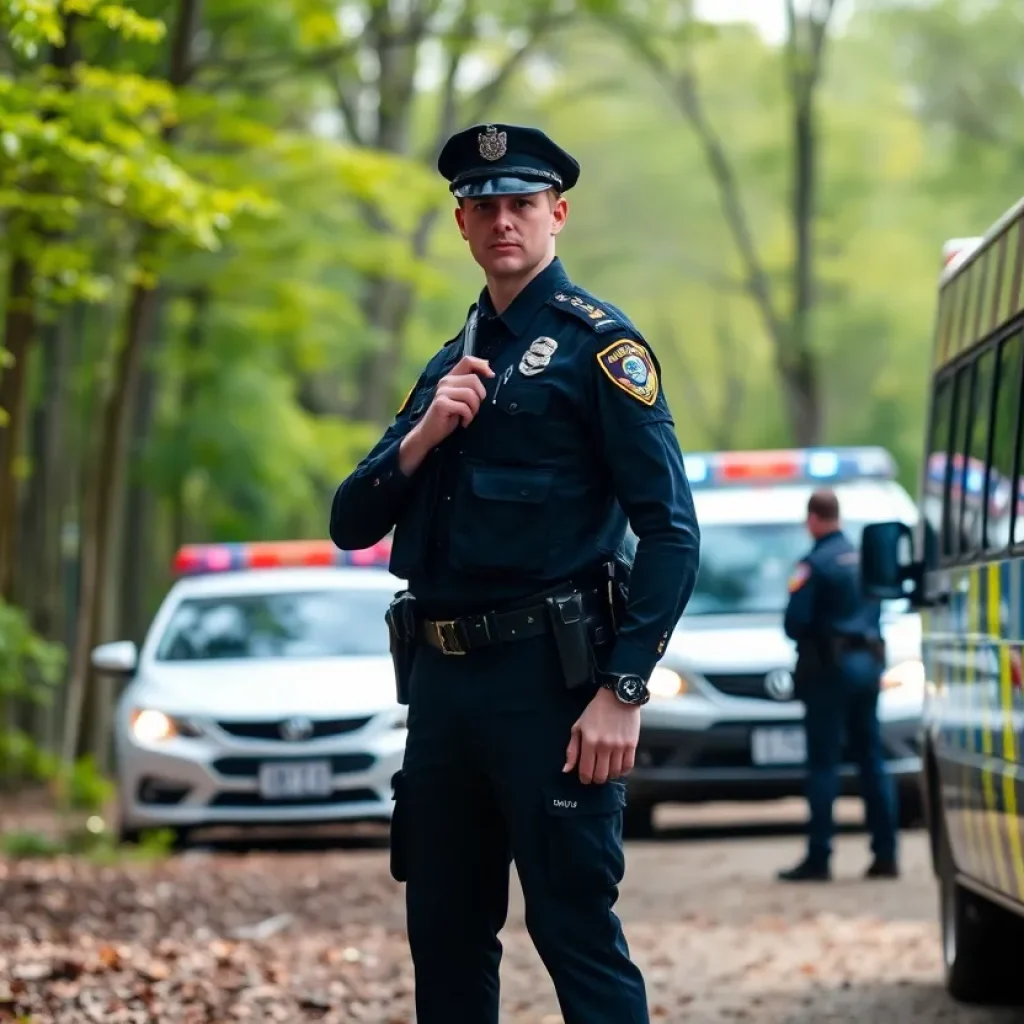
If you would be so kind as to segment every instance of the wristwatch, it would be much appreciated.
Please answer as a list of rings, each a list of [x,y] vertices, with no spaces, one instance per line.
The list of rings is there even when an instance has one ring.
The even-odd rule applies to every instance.
[[[633,706],[641,706],[649,702],[650,696],[646,681],[640,675],[628,674],[601,673],[599,677],[600,685],[614,692],[619,701],[625,704]]]

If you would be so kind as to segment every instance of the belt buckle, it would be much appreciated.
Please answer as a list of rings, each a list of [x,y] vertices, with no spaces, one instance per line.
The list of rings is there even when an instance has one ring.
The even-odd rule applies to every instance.
[[[457,633],[455,620],[446,620],[442,621],[434,621],[432,624],[442,652],[446,655],[456,655],[461,656],[467,654],[466,650],[461,648]],[[449,647],[447,641],[453,641],[453,646]]]

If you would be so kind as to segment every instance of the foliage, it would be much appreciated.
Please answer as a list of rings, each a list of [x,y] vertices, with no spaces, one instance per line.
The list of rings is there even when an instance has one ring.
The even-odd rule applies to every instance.
[[[51,701],[54,689],[61,680],[66,659],[63,647],[44,639],[31,629],[27,616],[23,611],[0,600],[0,782],[5,778],[42,780],[51,776],[53,763],[28,732],[13,721],[3,721],[4,708],[9,712],[16,704],[45,705]]]
[[[186,0],[7,0],[0,9],[0,267],[31,263],[32,334],[23,432],[17,461],[22,566],[14,595],[26,614],[0,604],[0,664],[72,632],[101,412],[115,383],[138,284],[154,296],[140,344],[138,372],[123,396],[133,423],[124,457],[128,469],[118,541],[101,570],[122,604],[102,626],[107,638],[139,635],[166,590],[174,547],[190,541],[325,536],[332,489],[367,450],[428,357],[457,331],[481,281],[451,218],[451,201],[433,166],[445,130],[485,119],[538,123],[580,160],[583,172],[558,249],[571,275],[601,297],[622,307],[653,342],[684,447],[769,447],[793,442],[776,353],[698,136],[669,85],[692,73],[708,121],[726,149],[759,258],[780,311],[794,305],[793,154],[787,54],[748,24],[696,20],[692,4],[647,0],[456,0],[387,4],[317,0],[208,0],[179,48]],[[1011,0],[864,0],[832,32],[816,96],[818,176],[813,225],[815,272],[807,341],[820,372],[824,443],[883,443],[895,453],[904,483],[913,490],[919,467],[926,381],[942,242],[982,231],[1017,198],[1024,95],[1019,65],[1024,28]],[[26,773],[51,776],[55,766],[21,710],[33,678],[31,700],[54,689],[24,667],[0,677],[0,699],[18,706],[1,742]],[[104,798],[102,756],[57,781],[66,800],[96,807]],[[668,78],[637,56],[642,42],[673,72]],[[0,383],[10,379],[10,339],[4,339]],[[8,316],[26,296],[0,296]],[[46,680],[64,675],[46,652]]]

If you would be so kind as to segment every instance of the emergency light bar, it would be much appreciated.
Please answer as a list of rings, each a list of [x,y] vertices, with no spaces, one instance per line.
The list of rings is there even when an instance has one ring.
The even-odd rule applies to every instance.
[[[177,552],[173,565],[175,575],[179,576],[270,568],[354,566],[388,568],[392,540],[388,537],[372,547],[353,551],[341,551],[330,541],[281,541],[185,545]]]
[[[707,489],[743,485],[761,485],[831,483],[868,479],[893,479],[897,473],[895,463],[889,452],[882,448],[869,446],[825,448],[709,452],[690,453],[684,456],[686,472],[693,489]]]
[[[1012,486],[1007,478],[992,467],[989,488],[989,507],[991,512],[1002,513],[1008,510],[1012,492]],[[969,456],[966,461],[966,494],[968,500],[982,500],[985,486],[985,464],[982,460]],[[927,459],[925,487],[932,493],[941,495],[945,484],[947,459],[943,453],[935,453]],[[956,452],[952,457],[953,474],[950,483],[950,493],[953,498],[959,498],[963,489],[961,485],[964,478],[964,456]],[[1018,489],[1020,496],[1024,496],[1024,480]]]

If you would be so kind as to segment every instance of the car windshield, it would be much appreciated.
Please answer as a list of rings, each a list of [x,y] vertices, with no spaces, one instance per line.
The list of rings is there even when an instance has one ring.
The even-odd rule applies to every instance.
[[[159,642],[155,659],[166,662],[223,659],[294,659],[389,655],[389,639],[384,614],[394,595],[388,589],[348,588],[313,591],[236,595],[184,599],[176,609]]]
[[[717,614],[783,612],[789,600],[788,581],[795,565],[810,549],[812,542],[802,521],[787,523],[769,523],[701,524],[701,561],[694,592],[685,612],[687,616]],[[865,522],[843,521],[843,531],[854,545],[859,545]]]

